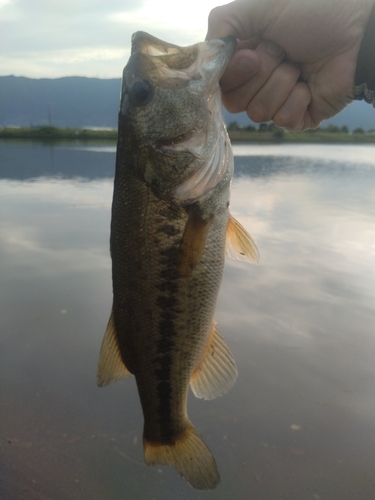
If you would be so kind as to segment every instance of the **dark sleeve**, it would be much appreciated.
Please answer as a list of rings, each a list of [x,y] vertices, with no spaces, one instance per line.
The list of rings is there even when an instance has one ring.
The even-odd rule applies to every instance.
[[[354,99],[357,100],[364,100],[375,107],[375,3],[372,9],[367,27],[363,38],[358,57],[355,76]]]

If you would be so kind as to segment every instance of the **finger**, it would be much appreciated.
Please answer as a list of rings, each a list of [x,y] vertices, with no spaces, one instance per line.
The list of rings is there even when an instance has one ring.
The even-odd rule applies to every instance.
[[[215,38],[223,38],[227,36],[232,35],[238,37],[239,33],[239,27],[236,22],[235,9],[232,9],[232,5],[234,3],[225,5],[216,7],[209,13],[208,22],[208,29],[206,37],[206,41]]]
[[[281,62],[285,56],[283,49],[276,44],[270,41],[264,41],[259,45],[255,51],[260,60],[260,67],[255,76],[243,84],[239,87],[223,93],[223,103],[229,112],[235,113],[245,111],[249,103],[267,81],[274,70]]]
[[[288,62],[284,62],[275,68],[269,78],[260,90],[249,103],[246,110],[247,114],[253,121],[258,123],[270,121],[274,115],[282,106],[289,96],[296,84],[300,74],[300,68],[295,64]]]
[[[258,22],[259,18],[262,19],[262,12],[267,7],[262,5],[263,2],[258,2],[261,6],[250,9],[247,2],[232,1],[231,3],[214,8],[210,13],[208,19],[208,31],[206,36],[206,40],[217,38],[221,38],[232,35],[242,39],[247,39],[258,34],[263,30],[263,26],[260,26]]]
[[[248,49],[255,50],[263,40],[262,39],[262,38],[258,36],[254,36],[254,37],[244,40],[237,40],[237,50]]]
[[[253,50],[244,49],[235,53],[220,81],[221,88],[224,93],[239,87],[256,75],[259,70],[261,65],[259,55]]]
[[[308,107],[311,101],[311,93],[305,82],[298,82],[293,89],[284,103],[274,115],[273,118],[274,124],[292,131],[298,131],[305,130],[311,126],[311,121],[308,110]]]

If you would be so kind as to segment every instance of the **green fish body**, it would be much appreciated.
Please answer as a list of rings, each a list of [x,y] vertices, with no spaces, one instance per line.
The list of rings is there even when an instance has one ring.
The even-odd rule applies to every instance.
[[[234,384],[237,374],[235,362],[214,322],[213,315],[223,272],[226,247],[234,257],[257,261],[257,250],[248,234],[229,214],[230,185],[233,173],[233,157],[222,114],[219,79],[235,50],[235,41],[231,39],[210,41],[183,48],[163,42],[145,33],[139,32],[132,36],[132,56],[124,70],[119,122],[119,128],[111,226],[111,245],[113,289],[113,308],[101,349],[97,382],[101,387],[130,374],[135,376],[144,417],[144,450],[146,464],[171,464],[196,489],[214,488],[220,479],[214,458],[188,418],[186,408],[189,384],[197,397],[211,399],[223,394]]]

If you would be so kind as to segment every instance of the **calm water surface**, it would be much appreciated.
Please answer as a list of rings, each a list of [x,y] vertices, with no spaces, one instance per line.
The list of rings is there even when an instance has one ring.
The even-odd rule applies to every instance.
[[[0,144],[0,331],[0,498],[6,500],[144,500],[246,499],[261,500],[374,500],[375,494],[375,146],[271,145],[235,146],[236,175],[232,187],[232,212],[254,237],[262,257],[258,267],[228,259],[215,317],[238,363],[239,377],[232,391],[215,401],[200,401],[189,395],[189,416],[216,457],[223,481],[215,491],[202,493],[192,490],[171,467],[145,467],[142,448],[142,415],[134,380],[125,380],[103,389],[96,388],[97,359],[112,300],[110,262],[108,246],[115,147],[74,144],[52,146],[4,142]]]

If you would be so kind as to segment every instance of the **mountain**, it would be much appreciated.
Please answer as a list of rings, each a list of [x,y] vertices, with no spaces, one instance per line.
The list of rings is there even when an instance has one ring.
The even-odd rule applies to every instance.
[[[0,80],[0,126],[35,126],[52,124],[57,127],[72,127],[76,128],[91,127],[103,127],[116,128],[121,84],[121,79],[105,79],[78,77],[67,77],[55,79],[32,79],[24,77],[2,76]],[[351,130],[360,127],[366,130],[375,129],[375,110],[371,105],[356,101],[335,117],[323,123],[323,126],[329,123],[341,126],[346,125]],[[243,113],[232,115],[225,110],[224,114],[227,124],[235,120],[241,127],[254,123]]]
[[[341,112],[333,118],[324,121],[321,126],[324,127],[329,124],[333,124],[341,127],[346,125],[350,132],[357,128],[361,128],[367,131],[375,128],[375,109],[369,104],[363,101],[355,101],[348,106]],[[224,110],[224,116],[227,124],[231,122],[235,121],[242,127],[250,124],[256,126],[258,126],[247,117],[246,113],[240,113],[235,115],[231,114]]]
[[[0,78],[0,126],[34,126],[51,124],[57,127],[72,127],[76,128],[91,127],[117,127],[117,117],[120,95],[121,79],[103,79],[79,77],[67,77],[55,79],[33,79],[22,77],[6,76]]]

